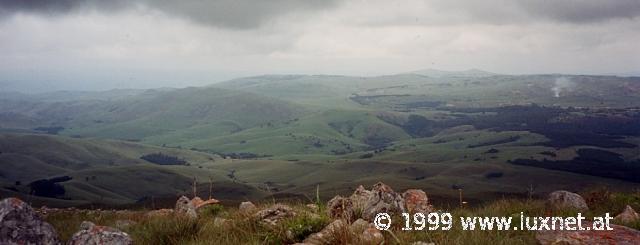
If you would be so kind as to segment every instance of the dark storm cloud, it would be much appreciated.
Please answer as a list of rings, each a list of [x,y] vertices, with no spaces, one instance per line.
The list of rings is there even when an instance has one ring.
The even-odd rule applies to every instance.
[[[139,6],[144,6],[161,11],[165,13],[189,19],[207,25],[227,28],[248,29],[259,27],[266,22],[285,14],[302,11],[315,11],[330,8],[336,5],[336,0],[310,0],[306,1],[290,0],[214,0],[210,1],[196,0],[102,0],[60,0],[56,1],[48,0],[0,0],[0,14],[7,16],[12,13],[23,12],[50,15],[65,14],[81,10],[95,10],[103,12],[111,12]]]

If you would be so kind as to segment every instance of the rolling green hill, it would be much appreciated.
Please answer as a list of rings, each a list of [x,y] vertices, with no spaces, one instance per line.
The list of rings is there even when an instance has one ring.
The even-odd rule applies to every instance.
[[[221,197],[235,200],[263,195],[260,190],[236,183],[227,176],[227,171],[209,168],[217,161],[222,161],[218,156],[185,150],[144,145],[124,141],[91,139],[77,139],[60,136],[27,134],[0,134],[0,182],[3,186],[2,195],[16,195],[41,201],[53,199],[42,196],[29,196],[30,191],[29,184],[37,180],[65,176],[70,176],[70,180],[60,182],[66,192],[62,195],[58,196],[54,205],[79,205],[93,203],[109,204],[113,205],[134,203],[139,200],[154,196],[158,198],[177,195],[190,192],[193,178],[197,178],[199,183],[212,181],[217,187],[227,191],[227,195]],[[187,165],[158,165],[140,158],[152,153],[159,153],[183,159]]]

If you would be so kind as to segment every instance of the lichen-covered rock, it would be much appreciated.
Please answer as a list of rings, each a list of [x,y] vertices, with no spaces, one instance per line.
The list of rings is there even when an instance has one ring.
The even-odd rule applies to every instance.
[[[555,191],[549,194],[547,200],[547,204],[546,202],[547,207],[553,210],[572,209],[583,211],[588,210],[588,207],[583,197],[575,193],[570,192],[562,190],[558,190],[560,191]]]
[[[622,213],[618,214],[614,219],[614,221],[621,223],[631,223],[636,222],[640,220],[640,216],[631,206],[627,205]]]
[[[245,213],[250,213],[256,210],[258,208],[253,203],[249,201],[245,201],[245,202],[240,203],[239,207],[239,211]]]
[[[330,218],[335,219],[344,219],[350,222],[356,218],[356,215],[354,209],[352,200],[350,198],[346,198],[338,195],[333,198],[328,202],[327,207],[327,213]]]
[[[372,221],[378,213],[388,213],[391,215],[395,214],[399,214],[405,211],[405,206],[403,197],[386,184],[379,182],[373,186],[370,197],[366,203],[364,209],[362,213],[362,218],[368,221]]]
[[[60,244],[58,236],[53,226],[43,221],[39,215],[26,203],[16,198],[8,198],[0,201],[0,244],[42,244],[46,245],[55,244]]]
[[[434,211],[433,207],[429,204],[427,196],[425,192],[421,190],[417,189],[409,189],[403,193],[403,196],[407,211],[412,214],[417,213],[422,213],[426,214]]]
[[[615,225],[611,224],[610,227],[614,230],[606,231],[596,231],[592,230],[584,231],[564,231],[560,230],[544,231],[540,231],[536,233],[535,237],[541,245],[563,244],[574,245],[580,244],[601,245],[607,245],[611,244],[624,245],[636,245],[640,239],[640,231],[623,226]],[[583,222],[582,227],[588,227],[592,226],[592,222]]]
[[[93,223],[85,221],[80,226],[81,229],[73,235],[71,239],[69,240],[68,245],[129,245],[134,243],[127,233],[122,232],[119,230],[111,227],[94,225]]]
[[[268,208],[258,211],[254,216],[264,224],[271,225],[276,225],[282,220],[287,218],[294,217],[296,214],[293,209],[288,206],[281,204],[276,204]]]
[[[193,203],[192,203],[190,199],[185,196],[181,196],[177,201],[175,207],[175,214],[180,215],[184,215],[191,218],[197,218],[197,214],[196,209]]]

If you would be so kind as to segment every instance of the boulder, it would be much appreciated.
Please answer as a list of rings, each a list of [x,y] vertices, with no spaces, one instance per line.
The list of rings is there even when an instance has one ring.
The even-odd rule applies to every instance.
[[[610,227],[614,230],[608,231],[596,231],[592,230],[584,231],[564,231],[560,230],[550,231],[540,231],[536,233],[535,237],[541,245],[562,244],[576,244],[607,245],[611,244],[626,245],[638,244],[640,240],[640,231],[623,226],[610,224]],[[583,227],[587,227],[592,226],[592,222],[582,222]]]
[[[253,203],[249,201],[245,201],[245,202],[240,203],[239,207],[239,211],[245,213],[250,213],[256,210],[258,208]]]
[[[403,193],[403,196],[406,207],[406,211],[412,214],[418,213],[422,213],[426,214],[434,211],[433,207],[429,204],[427,196],[425,192],[421,190],[417,189],[409,189]]]
[[[614,219],[614,221],[621,223],[631,223],[636,222],[640,220],[640,216],[631,206],[627,205],[622,213],[618,214]]]
[[[34,210],[34,209],[24,202],[16,198],[8,198],[0,201],[0,244],[43,244],[47,245],[52,244],[60,244],[57,232],[55,230],[50,224],[42,220],[42,219]]]
[[[558,190],[560,191],[555,191],[549,194],[546,203],[547,207],[553,210],[569,209],[573,209],[581,211],[585,211],[589,209],[583,197],[575,193],[570,192],[562,190]]]
[[[129,245],[134,243],[127,233],[122,232],[115,228],[104,226],[97,226],[90,222],[84,221],[80,227],[81,229],[73,235],[67,244],[70,245]]]
[[[288,218],[293,217],[297,214],[288,206],[281,204],[276,204],[268,208],[258,211],[254,216],[264,224],[276,226],[281,220]]]
[[[335,219],[344,219],[350,222],[357,217],[354,209],[352,200],[350,198],[346,198],[338,195],[333,198],[328,202],[327,207],[327,213],[330,218]]]
[[[399,214],[405,212],[405,206],[403,197],[399,194],[395,192],[392,188],[387,185],[383,183],[379,182],[373,186],[370,196],[365,205],[362,214],[362,218],[368,221],[372,221],[378,213],[388,213],[391,215],[395,214]]]
[[[193,203],[185,196],[181,196],[177,201],[175,207],[175,213],[179,215],[183,215],[192,218],[197,218],[197,214],[196,209]]]

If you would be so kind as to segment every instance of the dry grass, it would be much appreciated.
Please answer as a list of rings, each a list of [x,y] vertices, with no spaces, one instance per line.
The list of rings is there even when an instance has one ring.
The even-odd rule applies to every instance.
[[[223,209],[218,207],[203,212],[197,220],[172,216],[158,217],[146,217],[143,212],[130,212],[125,214],[112,212],[77,212],[72,215],[66,214],[51,214],[46,218],[58,231],[64,240],[69,238],[83,220],[88,220],[100,225],[114,226],[117,220],[131,220],[137,223],[123,230],[131,235],[137,244],[289,244],[302,241],[309,235],[319,231],[331,221],[322,210],[315,214],[303,204],[290,204],[299,215],[293,218],[287,219],[275,226],[263,225],[251,215],[239,212],[234,208]],[[459,222],[459,216],[512,216],[514,225],[520,223],[520,211],[529,216],[565,216],[574,215],[576,211],[568,210],[553,213],[546,211],[543,200],[502,199],[477,208],[459,208],[446,211],[452,213],[454,220],[453,228],[448,231],[402,231],[403,219],[395,216],[391,231],[383,232],[386,244],[409,244],[415,241],[435,242],[437,244],[535,244],[534,232],[525,231],[463,231]],[[595,192],[584,194],[591,209],[586,215],[587,217],[598,216],[608,212],[614,215],[621,211],[624,206],[629,205],[638,210],[640,209],[640,193],[620,193]],[[360,244],[358,237],[348,232],[338,232],[333,236],[336,244]],[[637,229],[640,228],[640,222],[626,225]],[[222,222],[223,218],[228,222]],[[263,207],[271,204],[267,203]]]

